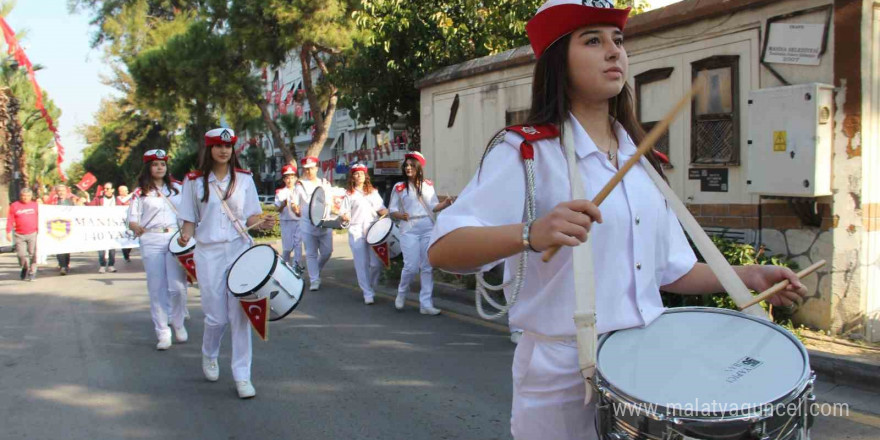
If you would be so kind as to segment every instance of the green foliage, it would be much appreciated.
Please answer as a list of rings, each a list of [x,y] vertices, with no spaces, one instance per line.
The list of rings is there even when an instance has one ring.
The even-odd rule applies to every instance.
[[[263,229],[255,228],[248,231],[249,234],[256,239],[280,239],[281,235],[280,227],[279,214],[274,205],[269,204],[262,205],[263,212],[262,217],[265,218],[270,218],[274,219],[274,224],[273,228],[264,230]]]

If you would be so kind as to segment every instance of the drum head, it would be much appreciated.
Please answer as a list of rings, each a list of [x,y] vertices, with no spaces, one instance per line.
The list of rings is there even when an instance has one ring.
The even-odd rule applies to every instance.
[[[185,247],[181,247],[178,242],[178,238],[180,237],[180,231],[178,231],[173,234],[168,246],[170,252],[175,255],[180,255],[188,253],[192,251],[196,247],[196,242],[192,236]]]
[[[270,245],[257,245],[250,248],[240,255],[232,265],[227,276],[227,286],[234,296],[245,296],[259,289],[268,282],[271,275],[274,270],[278,260],[278,255]]]
[[[670,309],[647,327],[616,331],[603,338],[597,352],[597,366],[599,373],[615,391],[643,403],[679,410],[722,412],[735,411],[776,402],[805,386],[809,377],[809,360],[805,348],[793,335],[777,325],[732,310],[703,308]],[[718,406],[711,410],[714,401]]]
[[[379,219],[371,225],[367,232],[366,238],[368,245],[375,245],[383,243],[389,236],[394,225],[393,220],[389,217],[384,217]]]
[[[325,200],[325,192],[322,186],[318,186],[314,191],[309,203],[309,218],[312,225],[318,227],[324,219],[325,209],[326,205]]]

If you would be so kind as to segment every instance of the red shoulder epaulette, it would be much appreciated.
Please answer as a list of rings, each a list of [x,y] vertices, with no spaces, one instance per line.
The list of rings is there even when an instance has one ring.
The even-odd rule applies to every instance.
[[[183,182],[177,180],[173,178],[170,178],[170,181],[173,183],[177,184],[182,185]]]
[[[668,156],[661,152],[655,149],[653,151],[654,155],[661,163],[665,164],[669,164],[670,162]]]
[[[235,171],[238,172],[250,175],[252,174],[251,171],[243,169],[237,168],[235,168]]]
[[[195,170],[197,171],[191,171],[190,173],[186,174],[186,178],[190,180],[194,180],[200,177],[203,175],[201,171]]]
[[[534,159],[534,151],[532,146],[532,142],[545,139],[550,139],[559,137],[559,130],[554,124],[546,124],[544,125],[531,126],[519,125],[508,126],[505,130],[514,132],[525,138],[520,147],[521,155],[523,159]]]
[[[430,186],[433,186],[433,182],[431,180],[425,179],[424,182]]]
[[[277,194],[283,190],[284,189],[286,188],[279,188],[275,190],[276,195]]]
[[[404,182],[400,182],[395,185],[395,190],[399,192],[403,192],[404,191],[406,187],[406,183]]]
[[[132,192],[132,197],[135,197],[140,196],[141,192],[141,188],[139,187]]]

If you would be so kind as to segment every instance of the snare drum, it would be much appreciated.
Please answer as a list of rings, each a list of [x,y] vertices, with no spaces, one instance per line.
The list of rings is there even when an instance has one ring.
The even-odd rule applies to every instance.
[[[331,229],[343,229],[348,228],[349,222],[343,221],[339,215],[342,200],[344,197],[344,190],[340,188],[331,187],[326,190],[324,186],[318,186],[313,193],[309,205],[309,219],[313,226]]]
[[[270,321],[282,319],[296,308],[304,292],[304,283],[300,269],[291,267],[282,261],[279,255],[271,246],[263,244],[251,247],[239,256],[232,265],[227,275],[227,287],[235,297],[243,299],[258,299],[269,297]]]
[[[389,260],[395,258],[402,254],[399,238],[399,227],[394,223],[390,217],[382,217],[372,224],[367,231],[366,240],[370,246],[380,245],[384,243],[388,243]]]
[[[813,384],[815,377],[810,370],[808,353],[799,340],[786,330],[770,322],[732,310],[709,308],[688,307],[669,309],[648,327],[623,330],[604,334],[598,342],[597,367],[593,384],[598,393],[597,427],[603,439],[768,439],[807,440],[812,423],[811,408],[814,403]]]
[[[186,272],[187,278],[190,283],[194,283],[197,281],[194,258],[194,253],[196,245],[195,238],[191,237],[186,246],[182,247],[178,244],[178,239],[180,235],[180,231],[177,231],[172,237],[168,247],[169,250],[177,259]]]

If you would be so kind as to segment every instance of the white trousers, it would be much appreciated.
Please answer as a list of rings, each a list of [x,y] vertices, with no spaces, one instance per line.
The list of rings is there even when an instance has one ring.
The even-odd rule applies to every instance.
[[[578,369],[577,347],[574,340],[562,342],[539,340],[526,331],[515,350],[512,370],[513,384],[513,399],[511,421],[511,432],[515,440],[598,440],[595,425],[595,404],[585,405],[585,382]]]
[[[383,264],[367,242],[366,237],[366,232],[371,224],[352,224],[349,228],[349,243],[352,251],[358,283],[363,293],[365,299],[373,299],[375,294],[374,289],[378,283]]]
[[[231,242],[206,244],[197,243],[195,254],[196,269],[200,290],[202,307],[205,315],[202,353],[209,358],[218,358],[220,350],[221,341],[227,325],[231,328],[232,350],[232,360],[231,365],[234,381],[250,380],[251,373],[252,351],[251,326],[237,299],[227,289],[226,276],[229,269],[236,258],[249,248],[249,244],[240,238]]]
[[[146,233],[139,238],[143,263],[146,274],[151,310],[151,314],[157,338],[171,337],[171,330],[168,325],[170,316],[171,325],[176,328],[183,327],[186,312],[187,294],[186,279],[184,270],[174,255],[169,252],[168,245],[174,233]]]
[[[290,257],[292,251],[294,254],[294,263],[303,265],[302,254],[302,238],[300,230],[300,221],[288,220],[281,220],[280,225],[282,240],[282,249],[281,256],[283,261],[291,264]]]
[[[416,228],[400,235],[400,243],[405,265],[402,270],[400,283],[398,289],[398,295],[404,296],[408,293],[410,284],[417,274],[420,274],[421,288],[419,296],[420,305],[422,308],[433,307],[432,295],[433,287],[432,267],[429,262],[427,252],[429,246],[431,231],[423,232]]]
[[[320,272],[329,260],[333,250],[332,233],[332,229],[316,228],[312,228],[313,233],[310,231],[304,231],[302,238],[305,245],[307,266],[310,282],[320,282]]]

